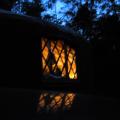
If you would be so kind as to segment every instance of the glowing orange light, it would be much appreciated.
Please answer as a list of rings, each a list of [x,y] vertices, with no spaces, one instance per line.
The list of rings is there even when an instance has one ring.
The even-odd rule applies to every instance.
[[[70,74],[68,75],[70,79],[77,79],[76,66],[76,60],[75,51],[74,49],[70,49],[67,45],[67,52],[68,56],[67,54],[68,58],[67,59],[68,59],[67,63],[68,69],[65,68],[67,67],[64,67],[66,63],[66,55],[65,49],[63,49],[64,44],[63,43],[63,42],[59,40],[55,42],[56,41],[51,41],[46,44],[47,40],[42,38],[42,57],[43,55],[42,60],[42,68],[45,69],[44,74],[50,74],[50,68],[52,68],[52,71],[55,72],[56,72],[58,68],[62,73],[61,74],[62,77],[66,77],[66,74]],[[50,61],[49,57],[50,55],[50,51],[53,55],[55,60],[56,61],[52,63],[52,65],[48,62],[46,61],[48,60]]]
[[[37,112],[40,112],[38,111],[45,109],[43,110],[52,111],[56,111],[60,109],[64,110],[65,109],[69,109],[71,108],[76,95],[77,94],[71,93],[52,93],[44,92],[46,93],[42,93],[39,98],[39,101],[37,107]]]

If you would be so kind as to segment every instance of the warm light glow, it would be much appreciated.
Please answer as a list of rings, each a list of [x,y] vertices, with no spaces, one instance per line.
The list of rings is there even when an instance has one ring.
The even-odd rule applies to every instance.
[[[75,94],[71,93],[69,93],[66,95],[65,102],[65,106],[69,109],[71,106],[75,97]]]
[[[57,111],[62,109],[63,110],[67,110],[65,109],[69,110],[71,108],[76,95],[73,93],[55,93],[51,92],[53,93],[49,92],[51,93],[45,92],[41,93],[41,94],[39,98],[39,100],[37,108],[37,112],[39,112],[44,109],[44,110],[54,112],[52,111]]]
[[[63,42],[59,40],[57,41],[47,41],[47,39],[42,38],[42,67],[44,71],[43,73],[46,75],[47,73],[48,75],[52,72],[57,75],[61,76],[62,77],[66,77],[68,73],[69,78],[72,79],[77,79],[76,66],[76,61],[75,50],[70,48],[71,47],[65,46]],[[67,57],[68,55],[68,59]],[[67,63],[67,67],[66,66]],[[67,62],[66,61],[67,59]]]
[[[49,106],[51,107],[49,108],[51,108],[55,111],[56,110],[60,107],[62,103],[62,99],[61,96],[55,96],[53,100],[51,102]]]
[[[42,101],[38,103],[38,106],[41,106],[41,108],[44,108],[45,106],[45,101],[44,97],[48,95],[49,94],[45,93],[43,94],[39,97],[39,101]],[[40,110],[40,107],[38,107],[37,108],[37,112],[41,111]]]

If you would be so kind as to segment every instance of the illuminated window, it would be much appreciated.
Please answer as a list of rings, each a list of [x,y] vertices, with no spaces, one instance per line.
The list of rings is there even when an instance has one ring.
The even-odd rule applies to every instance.
[[[57,78],[64,78],[77,79],[76,66],[76,57],[75,50],[66,45],[60,40],[56,41],[50,40],[48,40],[44,38],[43,37],[41,41],[42,47],[42,65],[43,75],[51,76]]]
[[[38,104],[37,107],[37,112],[44,111],[52,112],[64,110],[69,110],[71,108],[74,101],[76,95],[73,93],[66,93],[52,92],[42,92],[39,98]]]

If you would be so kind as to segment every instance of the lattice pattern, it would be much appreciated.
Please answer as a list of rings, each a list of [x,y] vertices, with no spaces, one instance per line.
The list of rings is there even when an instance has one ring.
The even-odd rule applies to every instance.
[[[51,41],[53,40],[48,41],[47,39],[42,38],[42,64],[43,74],[46,75],[51,75],[55,77],[61,78],[62,77],[69,77],[71,79],[77,79],[76,66],[76,58],[74,49],[72,49],[65,45],[64,44],[63,42],[59,40],[57,41]]]
[[[58,93],[48,92],[50,93],[46,92],[42,92],[44,93],[40,93],[42,94],[40,95],[38,104],[37,108],[37,112],[40,112],[42,109],[42,111],[46,111],[51,112],[49,111],[53,112],[61,110],[68,110],[70,109],[72,105],[76,95],[73,93]]]

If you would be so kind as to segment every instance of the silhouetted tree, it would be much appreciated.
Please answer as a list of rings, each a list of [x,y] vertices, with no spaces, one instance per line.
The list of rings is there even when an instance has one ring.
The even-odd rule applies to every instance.
[[[41,17],[41,14],[45,9],[41,2],[39,1],[41,0],[33,0],[33,2],[31,3],[27,2],[23,2],[23,11],[25,11],[27,15],[39,17]]]
[[[109,16],[105,16],[101,17],[97,23],[97,28],[99,32],[98,36],[96,37],[98,37],[96,43],[97,43],[97,47],[103,49],[102,55],[103,54],[110,54],[119,53],[120,55],[120,34],[119,30],[120,26],[119,16],[115,14],[116,15]]]
[[[0,0],[0,8],[7,10],[12,10],[10,9],[14,6],[12,5],[18,0]]]
[[[30,2],[27,0],[21,1],[23,0],[17,0],[16,5],[15,3],[12,9],[12,11],[16,13],[29,15],[32,16],[41,17],[41,13],[45,10],[45,8],[41,1],[39,0],[34,0],[31,2]]]

